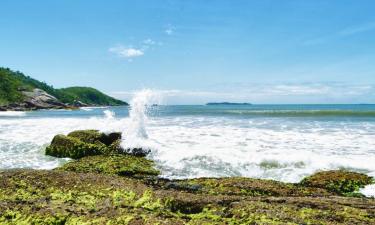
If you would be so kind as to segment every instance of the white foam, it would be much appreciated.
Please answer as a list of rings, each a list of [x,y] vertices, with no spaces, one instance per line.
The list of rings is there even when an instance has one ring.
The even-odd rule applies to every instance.
[[[103,112],[105,116],[105,118],[111,120],[115,118],[115,113],[113,111],[109,110],[104,110]]]
[[[0,111],[0,117],[3,116],[10,117],[17,116],[15,117],[25,116],[26,114],[26,112],[18,111]]]
[[[124,125],[122,146],[126,149],[139,148],[150,148],[154,147],[148,140],[148,135],[146,129],[146,125],[148,122],[148,118],[147,113],[150,106],[156,102],[160,101],[158,93],[149,89],[145,89],[135,93],[130,103],[129,120]]]
[[[292,120],[275,118],[264,118],[242,119],[227,117],[180,116],[170,117],[153,117],[147,116],[147,105],[153,101],[146,97],[150,93],[144,92],[140,101],[142,104],[135,105],[129,117],[121,117],[107,111],[108,116],[99,115],[95,117],[34,117],[0,118],[0,168],[15,168],[20,167],[43,168],[53,168],[67,160],[44,156],[44,147],[52,140],[53,136],[60,133],[65,134],[78,129],[98,129],[106,132],[119,131],[124,131],[124,142],[126,147],[147,146],[153,150],[148,157],[156,161],[164,177],[173,178],[186,178],[210,176],[241,176],[274,179],[282,181],[297,182],[306,176],[320,170],[345,168],[366,173],[375,177],[375,122],[368,122],[349,121],[335,122]],[[370,186],[365,188],[361,193],[373,193],[374,187]]]
[[[360,194],[361,193],[366,196],[369,197],[375,197],[375,184],[371,184],[373,185],[368,185],[364,188],[360,190]]]

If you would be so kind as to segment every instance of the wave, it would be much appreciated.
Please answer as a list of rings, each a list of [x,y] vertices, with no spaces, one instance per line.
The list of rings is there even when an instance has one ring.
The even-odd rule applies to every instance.
[[[350,110],[227,110],[222,112],[225,114],[242,115],[264,116],[291,117],[324,117],[333,116],[338,117],[336,116],[345,117],[375,117],[375,111],[370,111]]]
[[[26,114],[26,112],[18,111],[2,111],[4,112],[0,112],[0,118],[1,116],[8,117],[21,116],[25,116]]]

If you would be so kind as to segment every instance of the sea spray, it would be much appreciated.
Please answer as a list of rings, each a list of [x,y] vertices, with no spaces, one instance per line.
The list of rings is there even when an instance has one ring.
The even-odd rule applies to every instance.
[[[124,129],[123,134],[122,147],[125,149],[139,149],[141,148],[149,150],[153,147],[147,142],[148,136],[146,128],[148,120],[148,114],[150,110],[152,105],[160,102],[160,93],[156,92],[149,89],[144,89],[135,93],[131,101],[130,100],[129,117],[129,121]]]
[[[109,110],[104,110],[103,112],[106,119],[111,120],[113,120],[115,117],[115,113],[113,111]]]

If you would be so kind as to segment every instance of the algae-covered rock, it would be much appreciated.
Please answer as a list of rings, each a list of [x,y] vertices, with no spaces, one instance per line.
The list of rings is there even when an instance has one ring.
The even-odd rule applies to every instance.
[[[78,130],[70,133],[67,136],[76,138],[84,142],[94,144],[99,143],[104,144],[107,146],[109,146],[116,141],[121,140],[121,133],[119,132],[110,133],[108,134],[102,133],[97,130]]]
[[[189,192],[194,192],[211,195],[219,195],[242,196],[327,196],[331,194],[327,190],[317,187],[302,187],[296,184],[286,183],[270,180],[239,177],[229,177],[227,178],[200,178],[168,182],[163,186],[166,188],[170,188],[182,190]]]
[[[188,193],[178,190],[158,188],[145,184],[143,180],[106,174],[84,173],[79,173],[56,170],[52,171],[36,170],[11,170],[7,171],[0,171],[0,224],[94,224],[168,224],[172,225],[187,224],[289,224],[375,224],[375,200],[368,198],[359,198],[336,196],[291,197],[287,196],[238,196],[228,195],[223,192],[218,195],[209,195],[201,193]],[[241,180],[227,180],[227,186],[234,185],[246,186],[250,183],[242,184]],[[216,179],[212,178],[213,184]]]
[[[128,155],[100,155],[98,156],[91,156],[82,158],[76,161],[72,161],[57,169],[63,171],[70,171],[84,173],[99,173],[115,175],[124,176],[155,176],[159,175],[159,171],[154,168],[154,163],[151,161],[144,158]]]
[[[46,147],[46,155],[58,157],[68,157],[74,159],[83,158],[81,157],[87,156],[103,154],[103,152],[106,152],[107,148],[104,144],[100,143],[94,143],[96,144],[88,143],[84,142],[76,138],[63,135],[56,135],[53,139],[50,146]]]
[[[364,174],[342,170],[335,170],[331,171],[326,171],[318,172],[310,176],[303,179],[300,183],[301,185],[305,186],[323,188],[340,195],[351,195],[356,193],[361,188],[374,182],[373,178],[370,177]]]
[[[49,146],[46,149],[46,154],[51,156],[60,157],[67,157],[75,159],[81,158],[85,156],[97,155],[106,154],[106,155],[113,154],[127,154],[137,156],[145,156],[151,151],[148,149],[137,148],[131,149],[125,149],[121,146],[122,136],[121,132],[115,132],[107,134],[106,133],[102,133],[97,130],[78,130],[70,133],[66,136],[62,135],[56,135]]]

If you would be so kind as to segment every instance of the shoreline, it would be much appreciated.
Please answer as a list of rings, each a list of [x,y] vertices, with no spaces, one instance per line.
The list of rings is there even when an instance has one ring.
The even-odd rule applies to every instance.
[[[148,154],[147,149],[122,149],[121,144],[121,133],[101,133],[95,130],[78,130],[65,135],[56,135],[46,150],[46,155],[62,158],[68,157],[74,159],[59,167],[51,170],[17,169],[0,170],[0,224],[34,223],[39,224],[75,224],[79,223],[96,224],[284,224],[375,224],[375,198],[368,198],[357,192],[362,188],[375,182],[375,179],[364,174],[342,170],[317,172],[298,183],[279,182],[274,180],[239,177],[180,179],[167,179],[159,177],[160,173],[154,162],[144,157]]]

